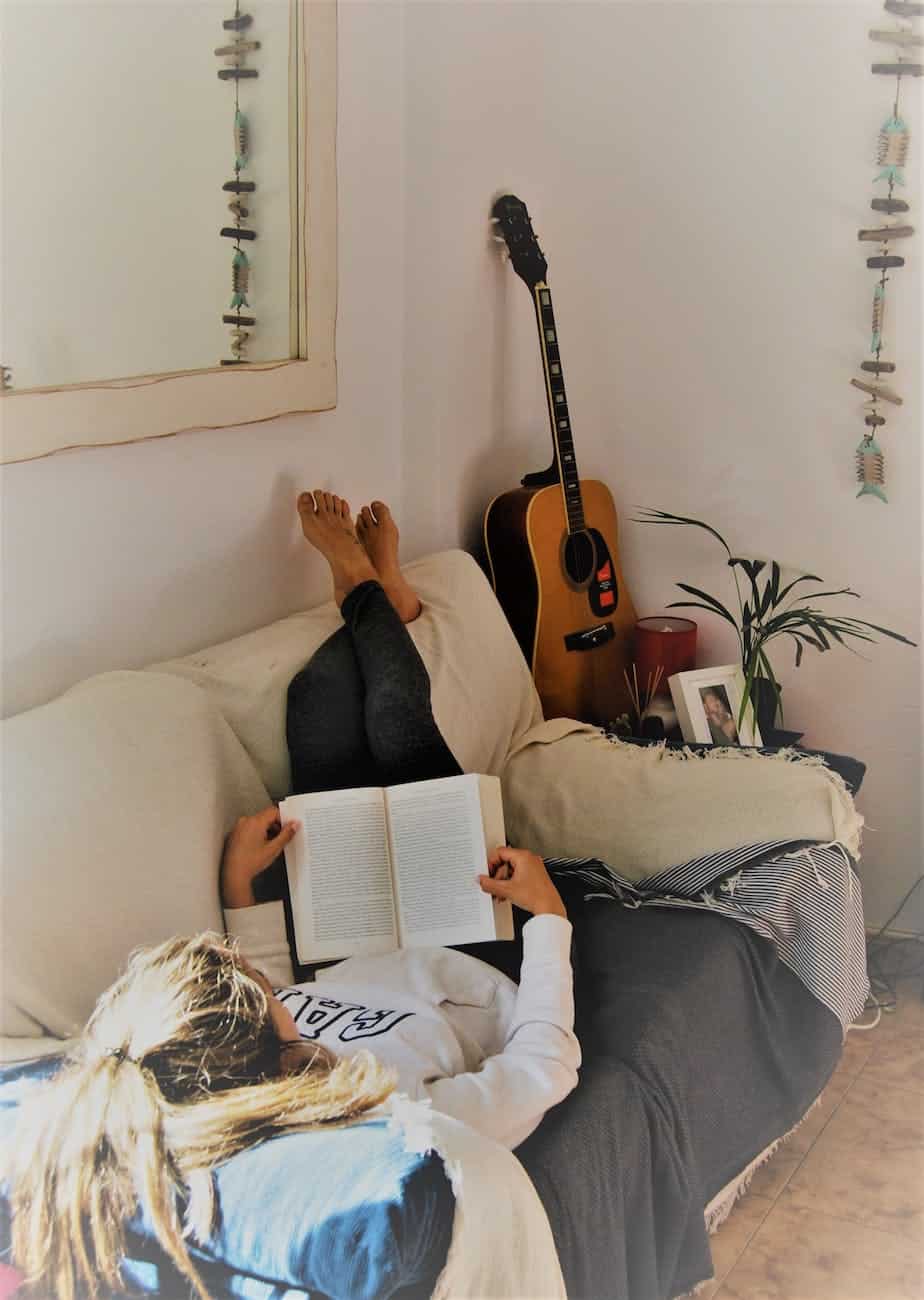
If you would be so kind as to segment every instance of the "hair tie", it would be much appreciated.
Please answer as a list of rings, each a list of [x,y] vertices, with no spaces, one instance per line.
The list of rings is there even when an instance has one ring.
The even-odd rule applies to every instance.
[[[120,1063],[126,1060],[129,1060],[136,1064],[138,1063],[136,1058],[130,1056],[124,1047],[106,1048],[104,1054],[106,1057],[114,1057]]]

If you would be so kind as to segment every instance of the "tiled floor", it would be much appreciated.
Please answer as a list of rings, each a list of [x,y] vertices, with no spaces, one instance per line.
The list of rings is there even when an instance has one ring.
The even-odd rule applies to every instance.
[[[697,1300],[924,1300],[924,1004],[920,978],[901,984],[897,1008],[869,1032],[851,1031],[842,1058],[820,1105],[753,1178],[750,1188],[712,1239],[716,1278],[697,1292]]]

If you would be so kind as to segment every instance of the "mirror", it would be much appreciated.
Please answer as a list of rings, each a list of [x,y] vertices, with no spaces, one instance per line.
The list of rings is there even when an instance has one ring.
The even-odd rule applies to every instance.
[[[2,88],[4,218],[0,243],[3,319],[0,359],[6,370],[2,400],[3,460],[25,459],[63,447],[114,442],[261,419],[292,410],[322,409],[334,405],[336,13],[333,0],[168,0],[47,3],[42,0],[5,0],[0,7],[0,84]]]

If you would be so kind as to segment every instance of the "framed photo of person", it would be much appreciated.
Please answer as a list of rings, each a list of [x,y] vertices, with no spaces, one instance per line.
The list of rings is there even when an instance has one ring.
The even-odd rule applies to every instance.
[[[687,742],[721,745],[758,746],[762,743],[752,704],[748,707],[739,725],[739,717],[744,691],[744,676],[740,663],[676,673],[667,680],[683,738]]]

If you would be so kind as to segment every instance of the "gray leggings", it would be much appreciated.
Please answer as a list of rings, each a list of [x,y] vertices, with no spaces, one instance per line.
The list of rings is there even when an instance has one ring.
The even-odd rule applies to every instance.
[[[293,794],[367,786],[383,786],[461,774],[461,769],[440,734],[432,715],[429,676],[410,636],[379,583],[371,579],[352,589],[342,604],[343,625],[317,651],[288,687],[286,729],[292,769]]]

